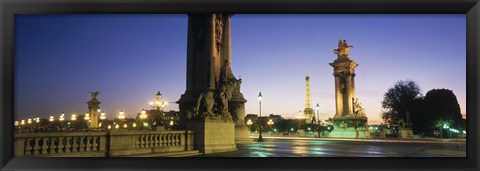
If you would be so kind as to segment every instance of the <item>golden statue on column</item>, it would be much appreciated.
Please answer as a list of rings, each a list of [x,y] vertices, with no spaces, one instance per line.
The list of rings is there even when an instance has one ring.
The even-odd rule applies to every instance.
[[[334,124],[334,131],[331,132],[331,137],[365,138],[369,136],[367,125],[367,118],[365,114],[365,110],[361,107],[355,92],[355,75],[356,77],[355,69],[359,64],[350,59],[349,51],[354,47],[347,44],[347,41],[341,38],[338,43],[338,49],[334,49],[334,53],[337,55],[337,59],[333,63],[329,63],[334,69],[333,75],[335,79],[335,98],[336,112],[333,118]]]

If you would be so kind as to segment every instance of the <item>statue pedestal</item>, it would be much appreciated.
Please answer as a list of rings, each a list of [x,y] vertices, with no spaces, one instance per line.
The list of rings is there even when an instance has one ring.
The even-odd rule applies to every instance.
[[[334,129],[333,131],[329,133],[329,137],[340,138],[369,138],[371,137],[369,129],[365,126],[367,122],[367,118],[363,116],[358,117],[354,117],[350,115],[348,116],[338,117],[334,117]],[[343,123],[346,126],[342,126]],[[355,129],[355,124],[357,128]]]
[[[399,131],[399,138],[413,138],[413,130],[410,128],[400,128]]]
[[[195,142],[194,144],[196,149],[205,154],[224,152],[233,151],[237,150],[235,142],[235,128],[234,123],[230,121],[226,122],[220,119],[210,119],[208,118],[201,121],[191,121],[187,123],[187,129],[190,130],[195,131]]]
[[[351,128],[344,129],[336,127],[335,126],[333,131],[329,133],[328,137],[337,138],[356,138],[356,135],[358,131],[358,136],[357,138],[369,138],[371,137],[368,128],[360,127],[362,128],[357,128],[357,131],[355,131],[355,128],[351,127]]]
[[[248,127],[244,125],[240,125],[236,124],[235,127],[235,143],[238,144],[248,144],[253,143],[253,138],[249,138],[249,134]]]

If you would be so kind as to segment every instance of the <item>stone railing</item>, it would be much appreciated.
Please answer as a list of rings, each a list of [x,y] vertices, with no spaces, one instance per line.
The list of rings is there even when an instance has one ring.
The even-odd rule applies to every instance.
[[[89,156],[105,156],[106,132],[72,132],[70,133],[25,133],[15,134],[15,156],[80,156],[84,155]]]
[[[61,156],[70,157],[104,157],[109,156],[113,157],[120,156],[152,155],[159,154],[160,157],[162,153],[170,152],[187,151],[193,150],[194,140],[194,131],[112,131],[110,132],[79,132],[57,133],[25,133],[15,134],[14,146],[15,150],[15,156],[48,156],[57,157]]]
[[[110,145],[110,156],[123,156],[140,155],[155,154],[169,152],[184,151],[188,151],[193,150],[194,142],[194,131],[131,131],[127,132],[110,132],[110,141],[112,142]]]

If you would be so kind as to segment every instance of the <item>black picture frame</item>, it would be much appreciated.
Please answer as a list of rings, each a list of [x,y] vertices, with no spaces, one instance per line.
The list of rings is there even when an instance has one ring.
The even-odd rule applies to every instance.
[[[4,170],[50,170],[57,169],[66,170],[103,169],[116,170],[120,169],[193,170],[219,169],[224,170],[310,170],[352,170],[356,169],[369,170],[462,170],[478,170],[480,149],[478,148],[480,139],[479,103],[480,93],[479,89],[480,57],[479,51],[480,35],[480,5],[479,0],[439,0],[435,1],[425,0],[318,0],[312,1],[302,0],[191,0],[36,0],[0,0],[1,25],[0,36],[1,40],[0,49],[1,54],[0,81],[0,167]],[[249,13],[261,14],[270,13],[291,13],[366,14],[465,14],[467,27],[467,103],[466,107],[468,112],[467,127],[467,158],[349,158],[345,157],[337,158],[197,158],[193,157],[183,158],[14,158],[13,152],[14,70],[14,14],[149,14],[151,13],[232,13],[236,14]]]

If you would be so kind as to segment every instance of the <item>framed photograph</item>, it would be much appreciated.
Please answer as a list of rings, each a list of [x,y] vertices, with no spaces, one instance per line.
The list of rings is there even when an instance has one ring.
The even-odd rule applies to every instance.
[[[221,1],[74,1],[61,0],[45,1],[4,1],[0,2],[1,71],[0,164],[2,170],[81,170],[85,169],[106,170],[117,169],[140,170],[256,169],[319,170],[466,170],[479,170],[479,78],[480,9],[478,0],[460,1],[449,0],[436,2],[418,1],[255,1],[243,2]]]

